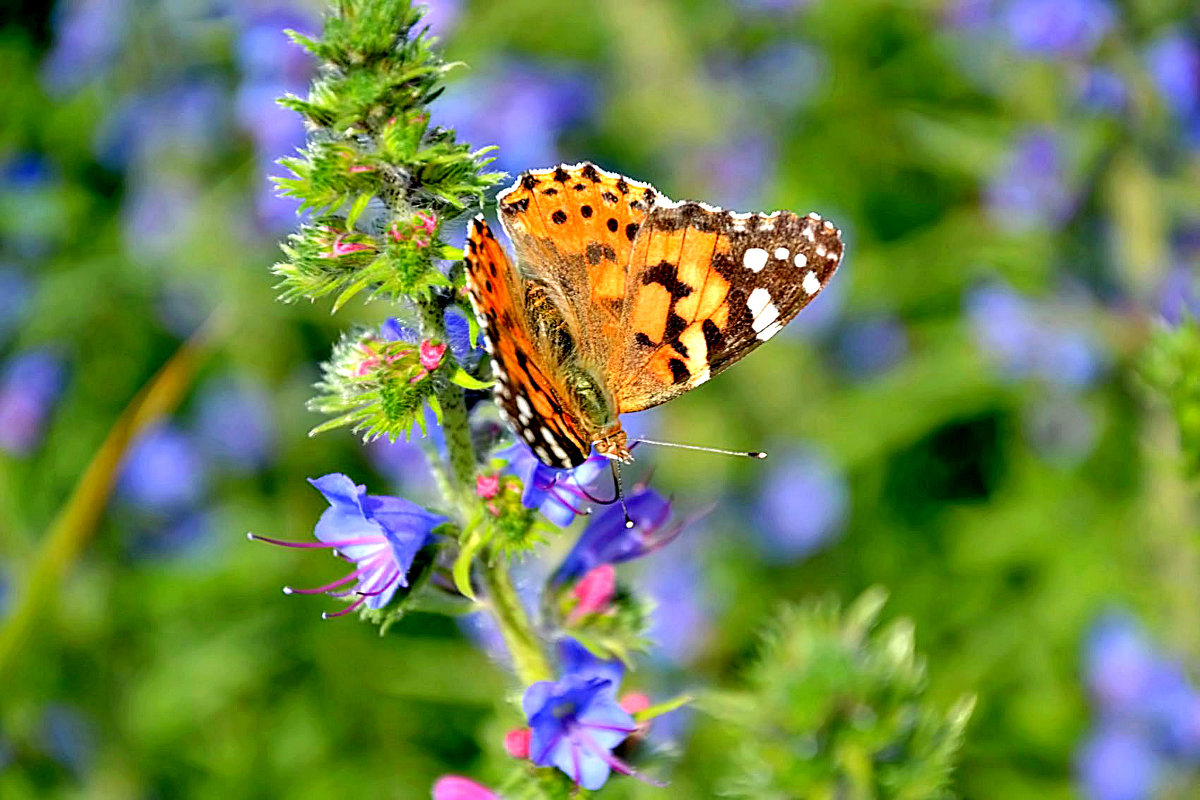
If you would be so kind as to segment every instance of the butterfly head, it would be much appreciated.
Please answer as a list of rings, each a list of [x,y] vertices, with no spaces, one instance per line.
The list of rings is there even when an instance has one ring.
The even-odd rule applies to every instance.
[[[601,435],[593,444],[595,451],[599,454],[617,462],[626,463],[632,463],[633,457],[628,447],[628,438],[626,432],[621,428],[620,423],[616,423],[605,431]]]

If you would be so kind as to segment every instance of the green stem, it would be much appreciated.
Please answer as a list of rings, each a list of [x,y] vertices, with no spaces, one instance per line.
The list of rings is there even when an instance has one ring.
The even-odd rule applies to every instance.
[[[489,599],[492,613],[513,659],[515,669],[520,680],[525,684],[546,680],[553,680],[553,674],[511,579],[507,562],[500,559],[492,561],[481,559],[482,575]]]
[[[466,408],[461,389],[444,379],[437,379],[435,394],[442,411],[442,425],[454,484],[460,492],[473,492],[475,477],[475,457]],[[436,298],[417,300],[422,338],[447,342],[444,324],[443,308]]]

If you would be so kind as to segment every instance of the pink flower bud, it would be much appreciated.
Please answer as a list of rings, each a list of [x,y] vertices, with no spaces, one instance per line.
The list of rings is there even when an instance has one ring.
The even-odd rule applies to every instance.
[[[343,242],[344,234],[337,237],[332,244],[330,250],[323,254],[326,258],[339,257],[350,253],[372,249],[369,245],[361,243],[353,243]]]
[[[485,787],[465,777],[454,775],[444,775],[435,782],[432,791],[432,800],[499,800],[499,796]]]
[[[419,359],[422,367],[427,371],[432,371],[438,368],[441,364],[447,348],[446,344],[439,344],[435,345],[428,341],[425,341],[420,344],[420,354]]]
[[[531,732],[529,728],[522,728],[509,731],[505,734],[503,744],[506,751],[512,758],[524,759],[529,757],[530,749]]]
[[[352,173],[361,173],[372,172],[376,169],[372,166],[368,165],[354,165],[348,170]]]
[[[579,580],[572,591],[578,602],[572,611],[568,621],[573,622],[588,614],[597,613],[607,607],[615,593],[615,568],[610,564],[601,564],[588,572]]]
[[[623,710],[632,715],[644,710],[650,707],[650,701],[647,695],[640,693],[628,693],[619,699],[619,704]]]
[[[476,495],[483,499],[491,499],[497,494],[499,482],[497,473],[490,475],[478,475],[476,481]]]
[[[430,212],[427,216],[424,212],[418,211],[416,215],[426,233],[432,234],[436,230],[437,220],[436,213]]]

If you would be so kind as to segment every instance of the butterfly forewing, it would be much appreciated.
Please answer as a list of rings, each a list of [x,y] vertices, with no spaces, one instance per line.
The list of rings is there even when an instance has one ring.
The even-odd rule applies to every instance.
[[[612,339],[617,336],[633,242],[648,211],[660,195],[649,185],[600,169],[590,162],[527,172],[496,198],[500,221],[516,249],[518,262],[525,270],[537,264],[537,278],[550,284],[582,334],[578,346],[600,368],[607,363]]]
[[[469,227],[466,256],[469,295],[476,314],[481,321],[496,383],[494,395],[503,415],[543,463],[562,468],[577,466],[587,458],[591,443],[583,440],[572,425],[579,417],[566,403],[555,379],[557,364],[547,363],[546,356],[536,345],[527,323],[524,284],[482,217],[477,217]]]
[[[632,251],[620,328],[625,339],[612,355],[608,367],[612,391],[621,414],[657,405],[708,380],[772,337],[821,291],[833,276],[844,252],[839,230],[816,214],[801,217],[786,211],[768,214],[736,214],[699,203],[658,204],[643,222]]]

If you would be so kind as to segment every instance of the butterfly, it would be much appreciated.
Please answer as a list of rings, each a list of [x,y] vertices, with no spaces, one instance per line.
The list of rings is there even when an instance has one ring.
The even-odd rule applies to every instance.
[[[582,163],[526,172],[497,197],[498,217],[517,254],[514,266],[481,214],[470,223],[465,254],[468,296],[483,327],[484,344],[491,357],[496,399],[503,415],[543,464],[568,469],[585,462],[591,450],[623,463],[633,460],[618,416],[656,406],[702,384],[774,336],[830,282],[845,252],[839,229],[816,214],[734,213],[699,202],[673,202],[647,184]]]

